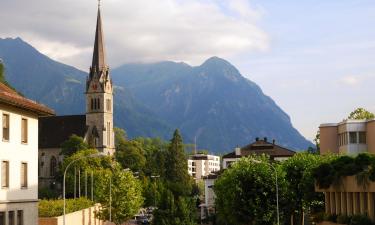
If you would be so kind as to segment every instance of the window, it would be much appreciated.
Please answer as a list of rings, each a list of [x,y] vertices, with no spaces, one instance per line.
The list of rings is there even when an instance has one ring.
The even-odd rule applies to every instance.
[[[17,213],[17,225],[24,225],[24,215],[23,210],[18,210]]]
[[[111,110],[111,101],[112,100],[108,99],[106,101],[106,107],[108,112],[112,111]]]
[[[366,144],[366,132],[359,132],[359,143],[364,144]]]
[[[110,122],[107,122],[107,146],[110,146],[110,142],[111,140],[110,139],[111,135],[111,131],[110,127],[111,129]]]
[[[100,109],[100,99],[98,97],[97,102],[97,109]]]
[[[357,132],[349,132],[350,144],[356,144],[357,142]]]
[[[9,186],[9,162],[7,161],[2,161],[1,174],[2,175],[1,178],[1,182],[2,188],[8,188]]]
[[[9,115],[7,114],[3,114],[2,118],[3,134],[3,140],[5,141],[9,141]]]
[[[5,225],[5,212],[0,212],[0,225]]]
[[[94,99],[91,98],[91,110],[95,109],[94,108]]]
[[[24,118],[22,118],[21,125],[21,142],[23,143],[27,143],[28,141],[28,120]]]
[[[8,211],[8,224],[11,225],[15,225],[15,214],[14,216],[15,212],[13,211]]]
[[[53,177],[56,175],[57,167],[57,161],[55,157],[53,156],[52,155],[50,162],[50,176]]]
[[[94,110],[98,109],[97,108],[97,99],[94,99]]]
[[[27,163],[21,163],[21,188],[27,188],[28,179],[27,172],[28,174]]]

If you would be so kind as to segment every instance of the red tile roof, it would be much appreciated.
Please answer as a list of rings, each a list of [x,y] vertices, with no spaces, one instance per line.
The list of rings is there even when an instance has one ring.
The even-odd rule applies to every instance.
[[[55,114],[53,110],[45,106],[22,96],[15,91],[4,84],[0,82],[0,103],[16,107],[21,109],[28,110],[32,112],[36,113],[40,116],[54,115]]]

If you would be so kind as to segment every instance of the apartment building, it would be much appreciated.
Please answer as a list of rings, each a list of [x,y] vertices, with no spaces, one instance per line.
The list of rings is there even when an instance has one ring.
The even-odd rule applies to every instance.
[[[220,170],[220,157],[218,156],[212,155],[198,154],[194,154],[196,155],[191,155],[188,160],[188,174],[197,179],[201,179],[203,177]]]
[[[54,113],[51,109],[23,97],[16,92],[0,82],[0,125],[2,129],[0,129],[0,181],[1,185],[0,192],[0,225],[38,225],[38,210],[37,206],[38,200],[38,117],[53,115]]]

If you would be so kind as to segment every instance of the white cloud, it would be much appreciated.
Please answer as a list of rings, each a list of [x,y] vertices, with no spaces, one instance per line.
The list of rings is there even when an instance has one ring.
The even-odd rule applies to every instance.
[[[342,78],[341,78],[340,82],[343,84],[351,86],[356,86],[361,83],[361,81],[357,76],[349,75],[350,76],[346,76]]]
[[[102,12],[107,49],[107,53],[112,67],[125,62],[171,60],[181,60],[196,64],[211,56],[229,57],[246,52],[267,50],[269,42],[267,34],[258,27],[256,22],[262,15],[261,9],[253,8],[246,0],[113,0],[108,0],[102,2]],[[31,1],[15,0],[3,0],[0,10],[0,37],[20,36],[48,55],[64,62],[73,62],[76,67],[87,68],[90,61],[88,50],[92,48],[94,34],[96,10],[96,3],[92,0],[35,0]],[[81,60],[84,55],[87,60]]]

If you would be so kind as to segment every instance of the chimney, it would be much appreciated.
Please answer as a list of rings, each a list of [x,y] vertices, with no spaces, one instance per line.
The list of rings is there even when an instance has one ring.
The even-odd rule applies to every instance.
[[[272,142],[273,144],[274,146],[275,144],[275,140],[274,138]]]
[[[235,149],[235,154],[236,156],[241,155],[241,151],[240,147],[237,146]]]
[[[259,141],[259,137],[256,137],[255,141],[256,140],[257,143]]]
[[[267,137],[264,137],[264,142],[267,142]]]

